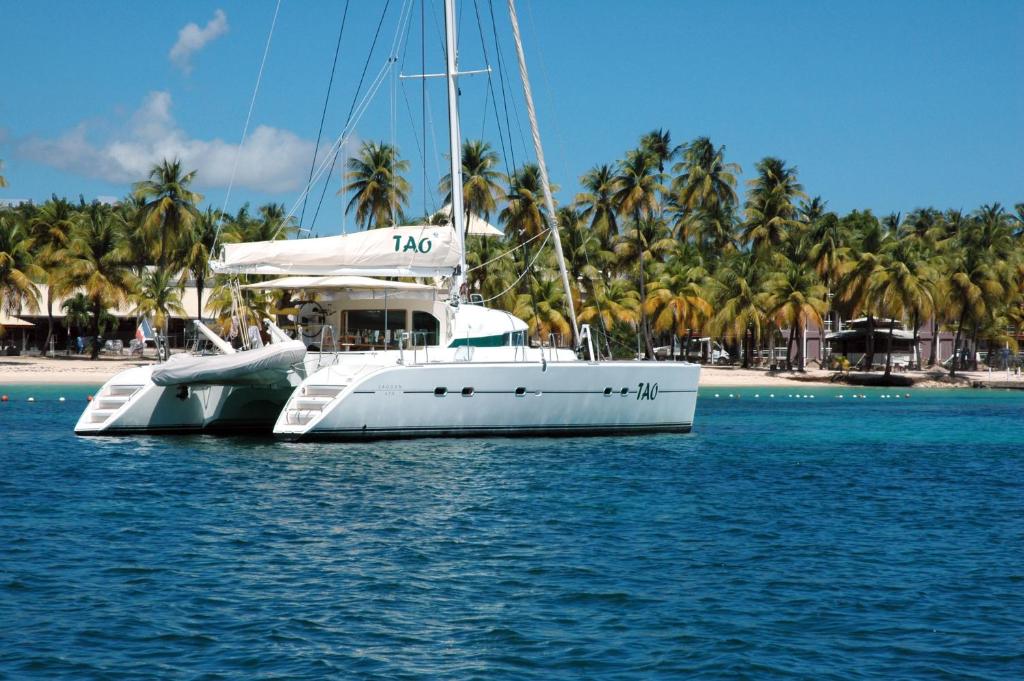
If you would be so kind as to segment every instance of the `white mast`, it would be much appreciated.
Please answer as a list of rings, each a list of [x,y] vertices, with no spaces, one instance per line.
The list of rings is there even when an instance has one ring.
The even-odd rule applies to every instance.
[[[456,235],[456,243],[460,253],[459,269],[453,280],[453,288],[452,297],[454,301],[460,301],[466,279],[466,259],[463,186],[461,160],[461,138],[458,108],[456,18],[453,0],[445,0],[446,54],[446,76],[448,87],[449,133],[450,143],[452,211],[451,216]]]
[[[579,333],[569,280],[560,238],[559,229],[545,163],[527,70],[525,56],[522,44],[514,0],[507,0],[514,37],[527,110],[530,122],[533,141],[538,163],[545,202],[551,221],[551,228],[556,256],[569,310],[572,325],[574,342],[579,342]]]

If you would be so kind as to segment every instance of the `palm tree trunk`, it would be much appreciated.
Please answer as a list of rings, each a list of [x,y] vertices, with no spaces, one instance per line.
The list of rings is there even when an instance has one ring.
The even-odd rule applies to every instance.
[[[638,264],[639,272],[640,306],[642,334],[646,350],[646,359],[653,360],[654,356],[654,352],[649,323],[645,308],[646,296],[646,290],[643,260],[643,251],[642,247],[638,242]]]
[[[96,297],[93,302],[92,334],[93,340],[91,351],[91,360],[97,360],[100,351],[99,338],[99,328],[100,318],[102,311],[102,306],[100,298]]]
[[[804,323],[802,319],[798,318],[797,325],[797,363],[798,371],[803,372],[805,369],[804,344]]]
[[[912,316],[912,322],[914,330],[913,335],[912,355],[910,363],[917,369],[920,369],[919,333],[919,327],[920,323],[919,318],[919,313],[915,312]]]
[[[45,354],[53,336],[53,327],[54,325],[52,307],[52,287],[48,285],[47,292],[47,314],[48,322],[46,339],[42,349],[44,354]]]
[[[875,327],[873,315],[868,314],[867,317],[867,331],[865,351],[865,371],[871,371],[873,365],[874,347],[874,333]]]
[[[791,358],[792,354],[792,347],[794,339],[795,329],[796,324],[790,325],[789,334],[786,347],[786,371],[792,371],[792,362]]]
[[[197,294],[197,320],[202,320],[203,311],[202,296],[204,289],[204,277],[196,277],[195,281]]]
[[[932,320],[932,341],[929,354],[928,366],[931,367],[938,363],[937,362],[939,341],[939,323],[937,313],[935,313]]]
[[[979,329],[979,325],[976,321],[973,327],[971,342],[970,346],[971,350],[970,359],[970,363],[973,372],[978,370],[977,356],[978,354],[977,347],[977,338]]]
[[[959,366],[960,358],[960,351],[959,347],[963,325],[965,321],[967,313],[967,305],[964,304],[963,308],[954,338],[953,355],[950,371],[950,376],[954,377]]]
[[[894,317],[890,318],[889,333],[886,344],[886,359],[885,376],[891,376],[892,361],[891,363],[892,355],[892,341],[895,321]]]

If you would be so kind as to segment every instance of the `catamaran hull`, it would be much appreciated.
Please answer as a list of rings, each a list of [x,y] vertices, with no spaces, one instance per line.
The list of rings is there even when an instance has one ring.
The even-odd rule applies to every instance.
[[[287,380],[276,384],[232,385],[158,386],[151,381],[151,367],[140,367],[122,372],[111,379],[98,391],[77,422],[75,432],[79,435],[110,435],[217,432],[269,432],[295,387]]]
[[[451,363],[382,368],[353,378],[332,367],[311,375],[296,391],[280,414],[273,432],[280,437],[302,440],[350,440],[430,437],[593,435],[691,431],[696,402],[699,366],[681,363],[612,362],[592,363],[584,362]]]

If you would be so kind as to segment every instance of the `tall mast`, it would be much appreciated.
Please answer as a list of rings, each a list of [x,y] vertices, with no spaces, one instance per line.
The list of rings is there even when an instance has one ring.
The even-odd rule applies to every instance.
[[[579,333],[569,280],[560,238],[556,214],[545,162],[527,70],[525,56],[522,44],[514,0],[508,0],[508,7],[514,36],[525,100],[531,127],[532,136],[540,173],[540,177],[546,206],[550,218],[556,256],[572,324],[574,344],[579,342]]]
[[[448,88],[449,136],[450,145],[452,210],[452,223],[455,229],[456,244],[460,254],[459,269],[453,280],[453,299],[460,300],[466,279],[466,257],[463,186],[461,160],[461,139],[458,107],[456,17],[453,0],[445,0],[446,56],[446,76]]]

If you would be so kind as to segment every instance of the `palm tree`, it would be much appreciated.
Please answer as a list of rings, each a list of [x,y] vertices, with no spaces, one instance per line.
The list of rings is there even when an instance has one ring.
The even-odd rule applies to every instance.
[[[91,318],[90,309],[90,301],[83,293],[77,292],[72,296],[64,300],[61,305],[64,315],[62,322],[68,333],[67,351],[70,353],[72,347],[71,340],[72,328],[77,329],[82,336],[82,330],[86,328],[90,322]]]
[[[797,171],[795,167],[787,167],[782,159],[767,157],[757,164],[758,177],[747,182],[750,188],[745,208],[747,220],[742,235],[743,242],[752,245],[756,252],[763,253],[770,247],[778,247],[788,240],[791,234],[800,229],[801,224],[797,219],[797,209],[793,202],[799,198],[807,198],[797,180]]]
[[[710,330],[715,334],[732,333],[743,350],[742,368],[749,368],[754,346],[759,345],[766,320],[764,309],[765,297],[761,291],[763,275],[761,262],[750,252],[738,252],[723,261],[715,274],[712,284],[717,311],[711,321]]]
[[[45,276],[43,269],[36,263],[32,253],[33,241],[28,232],[17,218],[3,210],[0,214],[0,310],[13,314],[17,312],[24,306],[34,310],[38,308],[38,290],[33,281]]]
[[[47,336],[43,347],[48,347],[54,332],[53,314],[52,307],[54,296],[67,292],[62,289],[62,271],[59,253],[66,247],[77,216],[74,207],[65,199],[52,195],[51,199],[44,203],[32,216],[30,225],[33,236],[36,259],[45,270],[45,281],[47,285],[46,306],[48,321]]]
[[[839,228],[843,230],[844,222],[851,231],[847,261],[843,264],[843,274],[837,282],[838,298],[845,306],[850,315],[864,314],[867,320],[865,355],[863,359],[865,370],[870,371],[873,365],[874,350],[875,318],[878,311],[876,298],[871,295],[870,282],[873,275],[880,266],[882,253],[896,236],[884,230],[880,221],[868,211],[862,212],[854,211],[841,220]]]
[[[163,269],[173,264],[174,256],[181,241],[192,228],[198,216],[197,204],[204,198],[189,188],[196,175],[196,171],[183,172],[180,159],[165,160],[152,167],[148,179],[133,185],[133,193],[137,200],[145,201],[138,215],[140,229],[143,237],[150,246],[150,252],[159,268]]]
[[[462,146],[462,166],[465,224],[468,228],[470,214],[475,214],[487,221],[497,209],[497,199],[502,196],[501,182],[505,180],[504,175],[496,169],[500,163],[500,157],[491,147],[489,143],[479,140],[465,140]],[[442,176],[439,189],[445,197],[445,203],[451,204],[451,173]]]
[[[357,156],[350,158],[347,164],[348,170],[345,174],[346,184],[338,194],[353,192],[352,196],[345,210],[346,215],[354,209],[356,221],[365,229],[393,225],[404,220],[403,208],[408,205],[409,183],[401,174],[409,170],[409,162],[400,158],[396,147],[387,143],[367,141],[363,143]]]
[[[137,292],[130,297],[135,305],[134,314],[139,316],[152,317],[156,327],[161,329],[165,337],[170,314],[186,315],[181,299],[181,288],[172,272],[155,268],[146,271],[140,279]]]
[[[647,155],[658,167],[659,173],[664,173],[665,164],[677,156],[681,149],[672,145],[670,132],[659,128],[648,133],[640,138],[640,150]]]
[[[642,150],[634,150],[627,153],[626,159],[620,163],[619,172],[615,179],[615,189],[613,200],[618,211],[633,216],[632,247],[637,260],[638,287],[641,300],[646,300],[646,275],[644,271],[644,254],[651,244],[643,242],[644,229],[640,226],[643,218],[652,219],[659,211],[658,196],[666,191],[660,182],[661,176],[655,170],[652,157]],[[653,359],[654,352],[650,326],[643,306],[641,306],[641,331],[646,349],[648,359]]]
[[[219,212],[215,212],[212,208],[208,208],[195,223],[184,245],[182,262],[184,267],[182,274],[182,284],[187,276],[191,275],[195,283],[197,299],[197,319],[203,319],[203,305],[202,300],[209,269],[209,263],[217,236],[217,224],[220,219]]]
[[[673,182],[673,188],[677,194],[679,205],[686,210],[697,210],[714,211],[731,207],[737,203],[736,187],[736,175],[742,171],[738,164],[724,162],[725,146],[716,148],[708,137],[698,137],[687,145],[683,153],[683,160],[672,168],[678,175]]]
[[[799,340],[808,322],[822,325],[821,316],[826,308],[826,290],[812,269],[802,262],[791,264],[783,270],[770,276],[766,282],[767,306],[769,313],[775,316],[776,322],[779,326],[788,326],[790,330],[786,356],[787,366],[791,371],[792,344],[796,341],[798,371],[804,371],[804,360],[802,344]]]
[[[553,334],[561,339],[570,338],[572,329],[570,320],[565,315],[565,294],[560,278],[557,273],[549,270],[535,277],[528,277],[531,281],[531,296],[520,295],[514,313],[527,321],[530,335],[539,337],[542,341]],[[537,311],[532,316],[528,313],[534,309]]]
[[[119,230],[107,206],[95,202],[86,208],[72,233],[68,246],[62,254],[66,267],[67,282],[69,287],[83,288],[92,308],[92,333],[94,340],[92,351],[92,360],[98,358],[101,316],[108,307],[116,306],[125,301],[135,287],[136,280],[129,268],[129,255],[123,233]]]
[[[506,205],[499,217],[506,226],[506,235],[516,237],[522,241],[538,236],[548,227],[547,217],[543,202],[539,170],[536,164],[524,164],[515,175],[510,178],[509,187],[506,197]]]
[[[915,340],[914,345],[916,349],[916,322],[924,315],[932,313],[934,309],[930,286],[932,274],[926,263],[918,259],[911,243],[906,240],[899,241],[893,240],[888,243],[867,282],[868,295],[875,299],[877,309],[890,318],[886,344],[886,362],[885,375],[891,375],[892,359],[892,341],[897,316],[901,318],[909,315],[915,322]]]
[[[575,201],[582,210],[582,216],[590,221],[590,229],[596,233],[606,250],[610,250],[614,239],[619,231],[614,197],[616,188],[614,167],[608,164],[593,166],[579,181],[584,191],[577,195]]]
[[[698,257],[677,246],[677,252],[666,262],[659,276],[652,281],[644,306],[648,315],[652,316],[654,332],[669,333],[681,340],[685,335],[684,352],[688,360],[690,343],[694,330],[702,329],[713,313],[706,286],[708,275]]]
[[[4,188],[8,186],[8,184],[6,179],[1,173],[0,176],[0,188]],[[3,166],[3,162],[1,159],[0,161],[0,171],[2,171]]]
[[[606,352],[609,357],[614,356],[610,343],[610,338],[616,327],[623,326],[635,330],[640,317],[641,300],[633,282],[626,278],[616,277],[607,282],[596,282],[592,294],[581,306],[579,317],[580,323],[592,323],[596,320],[604,337]]]

